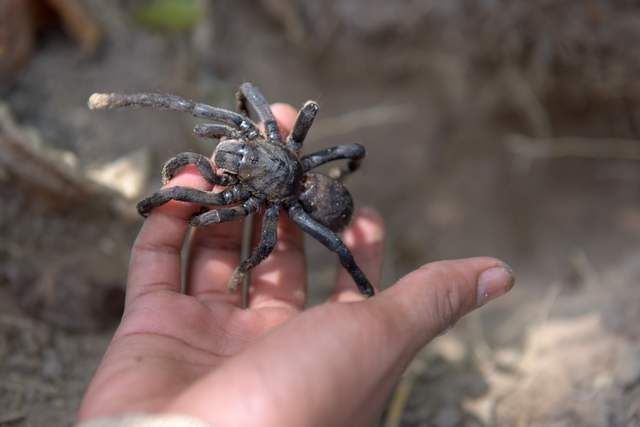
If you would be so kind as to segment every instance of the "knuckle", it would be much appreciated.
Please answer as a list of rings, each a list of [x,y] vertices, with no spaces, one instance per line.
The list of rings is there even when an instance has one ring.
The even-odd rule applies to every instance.
[[[150,241],[146,240],[144,241],[138,241],[134,242],[132,249],[132,254],[138,254],[153,253],[164,254],[174,256],[179,254],[180,250],[175,244],[166,242],[157,241]]]
[[[456,323],[460,316],[461,306],[461,300],[460,293],[455,286],[451,286],[448,284],[437,284],[435,287],[434,314],[440,325],[443,330],[451,327]]]
[[[194,255],[200,252],[218,251],[231,252],[239,252],[241,248],[241,238],[239,234],[233,233],[226,233],[218,231],[210,231],[208,230],[200,233],[196,233],[192,243],[192,250]]]
[[[465,278],[449,262],[436,262],[425,265],[418,270],[423,276],[423,282],[427,284],[426,288],[428,292],[427,296],[429,303],[431,317],[443,330],[454,325],[462,315],[466,306],[465,283]]]

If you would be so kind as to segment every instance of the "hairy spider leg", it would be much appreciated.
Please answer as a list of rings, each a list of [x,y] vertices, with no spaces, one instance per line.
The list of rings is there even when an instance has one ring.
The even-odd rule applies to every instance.
[[[247,138],[252,139],[259,135],[256,125],[246,117],[235,112],[201,103],[194,102],[178,96],[152,93],[120,94],[116,93],[109,94],[93,94],[89,99],[89,107],[92,109],[108,109],[137,106],[150,107],[162,110],[170,110],[191,113],[194,117],[204,118],[224,123],[239,129]]]
[[[348,159],[349,161],[346,168],[333,168],[329,174],[332,178],[340,180],[347,175],[355,171],[359,168],[360,164],[366,153],[365,148],[359,144],[346,144],[325,149],[302,157],[301,161],[304,171],[307,172],[325,163],[337,160]]]
[[[266,99],[259,89],[251,83],[247,82],[240,85],[239,90],[236,94],[237,103],[239,111],[248,116],[249,115],[248,106],[251,106],[257,114],[259,120],[263,123],[267,139],[273,142],[282,143],[281,137],[277,123],[269,105]]]
[[[250,197],[240,205],[229,208],[222,208],[211,210],[195,216],[190,219],[190,225],[198,227],[203,226],[236,220],[246,216],[257,211],[262,203],[262,200],[254,197]]]
[[[280,206],[277,204],[270,204],[264,214],[262,222],[262,228],[260,241],[249,256],[235,269],[229,281],[228,286],[229,290],[234,291],[243,280],[247,272],[267,258],[274,248],[277,242],[277,228]]]
[[[246,200],[250,197],[250,193],[239,186],[232,186],[218,193],[208,192],[188,187],[178,186],[162,189],[140,201],[137,205],[137,209],[141,216],[147,217],[152,210],[161,205],[173,200],[195,203],[203,205],[223,206]]]
[[[184,152],[178,154],[166,162],[163,166],[161,172],[162,183],[165,184],[170,180],[184,167],[189,164],[195,165],[206,181],[212,184],[226,186],[237,182],[237,177],[229,175],[220,175],[216,174],[212,166],[210,159],[203,155],[191,152]]]
[[[357,265],[350,251],[338,236],[338,235],[326,227],[317,222],[309,215],[304,210],[297,202],[289,207],[288,213],[290,217],[300,228],[311,236],[319,241],[330,250],[337,254],[342,265],[349,273],[362,294],[369,297],[374,295],[375,291],[365,275]]]
[[[291,133],[287,139],[286,144],[291,150],[297,153],[301,150],[304,141],[312,125],[319,110],[319,107],[317,103],[313,101],[307,101],[299,111]]]
[[[199,124],[194,127],[193,132],[197,136],[207,138],[219,139],[225,137],[235,139],[240,138],[241,134],[236,130],[229,126],[221,124]]]

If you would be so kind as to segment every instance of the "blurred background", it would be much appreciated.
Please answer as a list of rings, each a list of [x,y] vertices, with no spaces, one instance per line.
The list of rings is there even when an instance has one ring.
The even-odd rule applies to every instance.
[[[176,153],[189,150],[210,154],[215,147],[190,135],[195,119],[185,114],[140,110],[128,112],[89,112],[85,102],[92,92],[161,91],[232,109],[238,83],[254,81],[271,101],[284,101],[298,107],[308,98],[318,101],[322,110],[304,145],[307,152],[342,143],[359,142],[368,150],[363,168],[347,181],[357,205],[378,208],[388,225],[385,286],[427,261],[488,254],[508,261],[516,270],[517,286],[508,297],[469,316],[419,354],[397,388],[381,426],[640,426],[640,4],[631,0],[401,0],[255,0],[0,0],[0,426],[71,425],[82,393],[100,359],[121,312],[128,251],[141,222],[133,208],[138,199],[159,187],[160,164]],[[320,302],[329,292],[337,260],[316,242],[308,241],[312,304]]]

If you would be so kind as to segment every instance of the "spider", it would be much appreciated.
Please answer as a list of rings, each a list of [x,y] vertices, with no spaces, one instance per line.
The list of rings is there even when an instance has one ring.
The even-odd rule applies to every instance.
[[[365,154],[365,148],[358,144],[339,145],[304,156],[300,155],[304,140],[319,110],[318,103],[308,100],[299,111],[291,133],[286,140],[282,139],[277,123],[267,101],[259,89],[251,83],[242,83],[236,95],[239,113],[193,101],[176,96],[150,93],[128,94],[92,94],[88,104],[90,109],[105,109],[140,106],[191,113],[195,117],[207,119],[218,123],[197,124],[193,131],[196,136],[220,140],[211,159],[199,154],[188,152],[178,154],[165,163],[162,169],[162,179],[165,184],[182,168],[189,164],[195,165],[206,180],[212,184],[226,187],[219,193],[178,186],[162,189],[137,203],[138,212],[145,217],[155,208],[171,200],[190,202],[202,205],[206,210],[192,217],[189,224],[198,227],[236,220],[264,209],[260,241],[247,258],[242,261],[231,276],[228,287],[234,291],[250,270],[261,262],[271,253],[277,242],[277,224],[280,213],[283,209],[301,229],[337,254],[342,265],[350,274],[362,295],[373,296],[374,289],[337,233],[349,223],[353,212],[353,199],[341,180],[356,170]],[[311,171],[320,165],[339,159],[349,160],[346,167],[334,169],[327,175]],[[253,109],[262,125],[262,130],[249,117],[249,106]]]

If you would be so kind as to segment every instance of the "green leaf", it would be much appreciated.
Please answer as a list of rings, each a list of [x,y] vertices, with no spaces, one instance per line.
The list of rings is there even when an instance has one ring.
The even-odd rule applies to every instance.
[[[205,13],[202,4],[199,0],[148,0],[146,4],[138,8],[134,13],[134,17],[139,23],[148,28],[154,30],[168,32],[178,32],[190,30]]]

